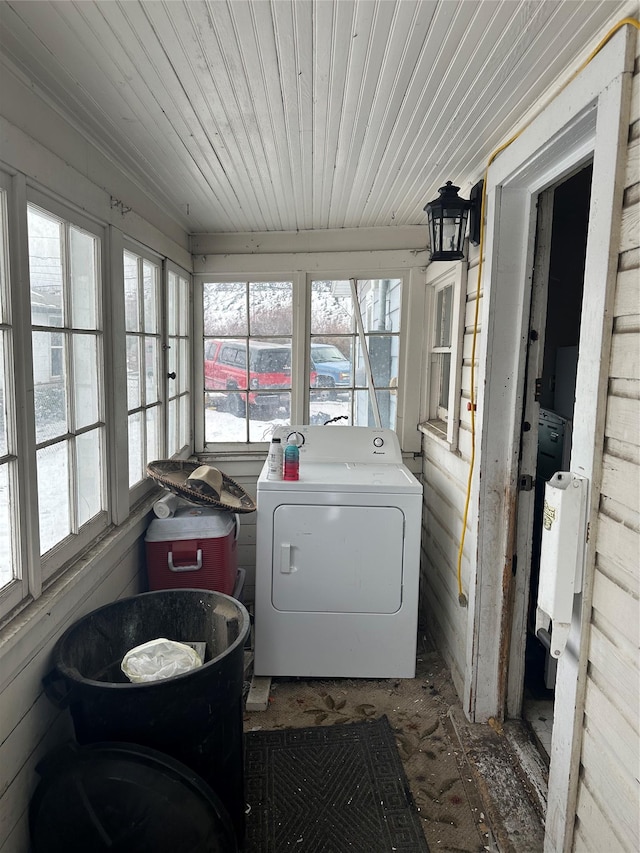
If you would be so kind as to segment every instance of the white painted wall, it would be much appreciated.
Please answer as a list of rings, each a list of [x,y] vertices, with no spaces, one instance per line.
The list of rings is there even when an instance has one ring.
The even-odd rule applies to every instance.
[[[471,453],[471,414],[467,407],[470,397],[470,365],[477,290],[478,259],[476,247],[470,247],[466,291],[462,313],[463,335],[458,427],[455,449],[451,450],[445,440],[436,436],[427,427],[422,427],[422,476],[425,483],[421,572],[421,610],[423,627],[435,640],[451,671],[454,683],[460,696],[464,693],[468,635],[470,623],[469,611],[459,603],[457,575],[458,552],[461,535]],[[469,515],[461,571],[463,592],[468,596],[469,584],[475,573],[475,536]],[[429,357],[426,351],[423,356],[423,369],[428,375]],[[481,320],[477,331],[481,335]]]
[[[640,585],[640,129],[640,75],[638,71],[640,43],[638,39],[622,218],[622,223],[614,306],[602,478],[596,531],[596,553],[589,638],[585,708],[573,846],[576,851],[617,850],[632,853],[640,848],[640,787],[637,774],[640,758],[640,671],[639,662],[640,630],[639,607]]]

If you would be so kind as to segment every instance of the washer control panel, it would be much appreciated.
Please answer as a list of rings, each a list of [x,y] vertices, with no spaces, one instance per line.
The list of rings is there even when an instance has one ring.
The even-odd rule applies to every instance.
[[[370,427],[357,427],[337,425],[280,425],[275,428],[273,435],[280,438],[284,447],[288,443],[295,443],[299,447],[301,460],[309,462],[334,462],[387,463],[402,464],[402,457],[397,435],[393,430]]]

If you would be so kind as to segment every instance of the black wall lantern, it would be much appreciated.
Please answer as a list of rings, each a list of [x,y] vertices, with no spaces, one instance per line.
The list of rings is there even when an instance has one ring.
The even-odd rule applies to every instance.
[[[480,180],[470,191],[470,197],[468,201],[458,196],[459,187],[455,186],[449,181],[439,189],[440,197],[428,203],[424,208],[428,216],[432,261],[440,261],[459,260],[465,258],[463,250],[467,219],[469,217],[469,242],[474,245],[479,245],[480,241],[482,201],[484,181]]]
[[[424,208],[427,214],[430,235],[431,251],[431,261],[439,261],[459,260],[464,258],[463,246],[466,230],[467,218],[471,202],[461,198],[457,195],[459,188],[449,181],[439,189],[440,197],[428,203]]]

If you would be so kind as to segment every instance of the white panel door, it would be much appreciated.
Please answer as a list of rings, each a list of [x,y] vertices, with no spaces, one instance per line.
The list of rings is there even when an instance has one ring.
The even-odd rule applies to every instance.
[[[285,505],[276,508],[274,516],[272,602],[276,610],[297,612],[356,613],[395,613],[402,604],[402,592],[404,516],[401,510],[395,507]]]

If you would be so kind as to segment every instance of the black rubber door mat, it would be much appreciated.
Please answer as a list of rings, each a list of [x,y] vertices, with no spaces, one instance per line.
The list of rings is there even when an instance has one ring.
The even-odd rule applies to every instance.
[[[248,732],[245,736],[245,774],[248,805],[246,853],[285,853],[291,851],[312,853],[428,853],[428,848],[388,719],[384,715],[379,720],[332,726]]]

